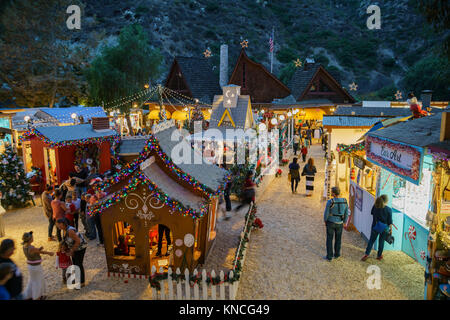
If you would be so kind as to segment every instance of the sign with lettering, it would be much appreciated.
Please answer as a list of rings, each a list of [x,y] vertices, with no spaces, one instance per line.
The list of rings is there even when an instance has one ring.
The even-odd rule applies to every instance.
[[[354,165],[362,170],[364,170],[365,166],[365,160],[358,157],[354,157],[353,159]]]
[[[420,183],[423,154],[423,149],[374,137],[372,136],[366,136],[366,155],[368,160],[405,179],[417,185]]]

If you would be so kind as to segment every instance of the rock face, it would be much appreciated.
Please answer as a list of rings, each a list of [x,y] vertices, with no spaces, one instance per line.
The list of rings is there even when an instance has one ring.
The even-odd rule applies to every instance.
[[[313,57],[317,60],[340,71],[343,85],[354,82],[365,84],[360,88],[364,92],[370,92],[395,83],[404,76],[405,70],[426,55],[427,51],[441,39],[429,31],[423,18],[414,6],[414,1],[404,0],[368,1],[320,1],[308,0],[299,2],[294,0],[274,1],[251,0],[247,1],[227,0],[98,0],[86,2],[84,26],[86,32],[97,32],[106,37],[117,36],[121,28],[132,23],[140,23],[148,32],[152,45],[160,48],[166,58],[165,62],[168,67],[172,57],[177,55],[188,56],[201,56],[203,51],[209,46],[212,51],[212,61],[219,70],[220,45],[225,43],[229,45],[229,73],[231,73],[240,48],[240,41],[248,38],[249,44],[247,51],[250,57],[265,65],[270,67],[269,38],[273,26],[275,30],[274,74],[279,75],[284,66],[297,58]],[[366,13],[368,6],[378,4],[381,12],[381,30],[368,30],[366,23],[370,15]],[[375,70],[378,76],[373,81],[370,76]]]

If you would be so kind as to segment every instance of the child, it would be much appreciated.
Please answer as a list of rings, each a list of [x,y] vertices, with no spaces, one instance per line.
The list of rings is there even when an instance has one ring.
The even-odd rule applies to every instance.
[[[67,212],[66,210],[65,218],[69,221],[69,225],[73,227],[74,227],[74,215],[76,211],[76,207],[75,204],[72,203],[72,197],[73,196],[70,195],[66,196],[66,208],[70,209]]]
[[[10,300],[10,295],[8,291],[5,286],[6,283],[13,277],[13,273],[14,269],[13,265],[9,263],[1,263],[0,266],[0,300]]]
[[[67,282],[66,272],[68,267],[72,265],[72,262],[71,257],[66,254],[69,250],[66,243],[62,240],[59,244],[59,248],[56,254],[56,268],[58,268],[62,269],[63,283],[66,284]]]

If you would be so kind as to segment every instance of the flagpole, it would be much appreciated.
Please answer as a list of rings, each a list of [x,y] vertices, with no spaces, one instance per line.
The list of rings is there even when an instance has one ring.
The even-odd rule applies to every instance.
[[[272,29],[272,37],[273,49],[271,53],[271,73],[273,73],[273,61],[274,45],[274,26]]]

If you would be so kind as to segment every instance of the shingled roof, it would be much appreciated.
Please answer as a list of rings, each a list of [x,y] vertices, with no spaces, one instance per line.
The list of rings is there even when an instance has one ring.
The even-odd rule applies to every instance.
[[[166,80],[166,88],[170,76],[176,63],[178,65],[189,89],[194,99],[198,99],[202,102],[211,103],[214,95],[221,93],[221,88],[219,84],[219,76],[213,72],[213,66],[209,59],[193,57],[184,57],[179,56],[175,57],[170,71]]]
[[[293,96],[298,99],[303,95],[308,88],[311,82],[320,69],[331,77],[337,84],[339,88],[341,88],[343,93],[349,97],[352,102],[355,99],[343,88],[342,88],[340,74],[335,71],[328,72],[320,63],[310,63],[302,68],[298,68],[294,74],[288,86]]]
[[[191,145],[187,140],[174,132],[178,130],[175,126],[169,128],[158,132],[154,134],[159,143],[160,146],[165,154],[169,156],[175,161],[177,159],[173,159],[173,148],[178,148],[175,150],[189,150],[190,154],[188,155],[179,155],[183,160],[184,163],[175,163],[180,169],[211,189],[216,191],[222,185],[227,174],[225,170],[207,161],[191,147]],[[201,163],[197,164],[194,162],[198,159],[201,159]],[[198,157],[194,157],[196,153]],[[177,135],[179,139],[176,139]]]
[[[391,140],[396,141],[410,145],[420,147],[426,147],[439,144],[440,140],[441,113],[426,117],[409,121],[402,122],[387,128],[369,133],[367,135],[381,138],[385,138]],[[448,144],[444,144],[445,148]]]
[[[323,115],[323,126],[349,127],[370,127],[377,123],[385,118],[379,117],[366,117],[344,116],[331,116]]]
[[[245,128],[245,122],[246,124],[248,105],[250,100],[250,96],[246,95],[241,95],[238,97],[237,106],[234,108],[228,108],[232,119],[237,128]],[[218,124],[220,121],[226,109],[223,105],[223,95],[215,96],[214,99],[211,117],[210,120],[210,128],[218,128]],[[224,124],[221,128],[229,128],[233,129],[233,127],[228,127]]]
[[[144,148],[147,144],[148,137],[144,136],[138,136],[138,137],[130,139],[122,139],[118,148],[118,154],[123,156],[126,155],[138,155]]]
[[[408,116],[412,114],[409,108],[393,108],[371,107],[338,107],[334,113],[336,115],[348,115],[371,116],[385,116],[389,117]]]

